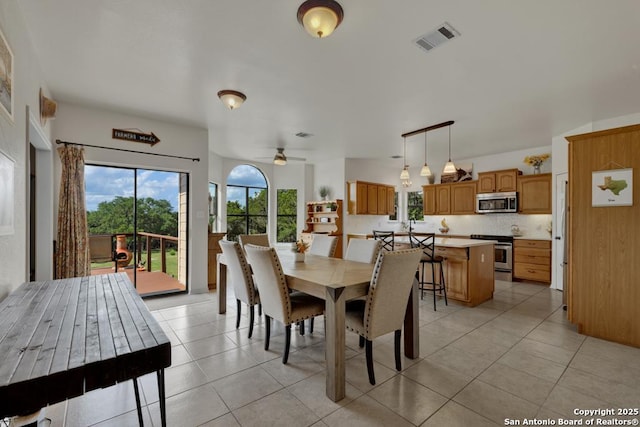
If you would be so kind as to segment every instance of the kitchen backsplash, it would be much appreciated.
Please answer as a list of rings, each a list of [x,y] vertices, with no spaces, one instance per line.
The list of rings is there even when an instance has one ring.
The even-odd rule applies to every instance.
[[[413,226],[416,231],[439,233],[440,223],[444,217],[450,230],[448,234],[453,235],[487,234],[496,235],[511,235],[512,225],[517,225],[524,237],[550,239],[551,235],[548,230],[551,225],[552,215],[487,214],[483,215],[461,215],[427,216],[424,221],[417,221]],[[347,233],[370,233],[374,229],[402,231],[402,224],[397,221],[388,221],[386,216],[356,215],[346,215],[344,227]]]

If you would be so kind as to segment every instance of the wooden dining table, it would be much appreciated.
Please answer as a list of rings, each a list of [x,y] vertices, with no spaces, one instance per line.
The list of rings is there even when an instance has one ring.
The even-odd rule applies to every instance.
[[[166,426],[164,369],[171,365],[171,343],[136,291],[125,272],[76,278],[23,283],[0,303],[0,418],[28,414],[48,405],[81,395],[89,391],[133,379],[139,421],[142,426],[142,415],[137,378],[148,373],[157,372],[161,425]]]
[[[345,397],[345,340],[346,336],[345,321],[345,301],[366,295],[371,281],[374,264],[364,263],[335,258],[306,254],[305,262],[295,262],[293,252],[289,249],[277,250],[289,288],[323,299],[325,303],[325,320],[326,394],[332,401],[339,401]],[[418,307],[418,285],[415,279],[408,302],[404,323],[404,355],[412,359],[419,357],[419,347],[418,326],[419,322]],[[219,314],[226,313],[227,268],[223,254],[218,254],[218,290]]]

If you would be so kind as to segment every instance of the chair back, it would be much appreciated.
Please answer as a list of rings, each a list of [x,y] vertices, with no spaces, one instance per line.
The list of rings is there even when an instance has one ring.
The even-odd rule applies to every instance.
[[[350,240],[345,254],[344,259],[354,261],[366,263],[375,263],[376,261],[382,245],[381,241],[366,239],[352,238]]]
[[[423,258],[427,261],[431,261],[434,259],[435,241],[435,233],[427,233],[420,236],[410,233],[409,235],[410,243],[412,248],[418,248],[422,249],[423,253]]]
[[[238,234],[238,241],[243,249],[245,245],[250,244],[260,246],[269,247],[271,246],[269,240],[268,234]]]
[[[236,298],[244,302],[249,305],[254,305],[259,302],[258,297],[254,283],[251,268],[246,259],[245,255],[238,242],[234,242],[220,239],[219,244],[223,252]]]
[[[334,255],[337,245],[338,240],[336,236],[331,236],[323,234],[314,234],[309,253],[313,254],[327,257],[331,257]]]
[[[259,292],[263,311],[268,316],[285,324],[289,324],[288,320],[291,312],[291,302],[289,296],[289,290],[283,270],[277,254],[274,248],[260,246],[248,244],[245,248],[249,262],[253,271],[255,283]]]
[[[113,234],[105,234],[101,235],[89,235],[89,242],[90,262],[103,262],[114,261],[115,253],[113,238]]]
[[[377,337],[402,328],[410,293],[422,253],[420,249],[415,248],[390,252],[392,251],[382,251],[378,257],[374,269],[365,307],[364,318],[364,326],[370,340]]]
[[[373,230],[374,239],[382,241],[382,250],[389,251],[394,251],[395,232],[391,231]]]

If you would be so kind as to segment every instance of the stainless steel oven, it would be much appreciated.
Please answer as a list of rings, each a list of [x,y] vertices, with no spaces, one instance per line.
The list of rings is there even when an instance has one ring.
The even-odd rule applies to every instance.
[[[512,281],[513,261],[513,236],[483,235],[474,235],[476,234],[470,236],[471,239],[490,240],[497,241],[494,245],[494,262],[495,278],[498,280]]]

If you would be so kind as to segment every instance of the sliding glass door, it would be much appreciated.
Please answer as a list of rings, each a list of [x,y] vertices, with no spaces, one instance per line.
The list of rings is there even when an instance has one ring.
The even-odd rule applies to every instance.
[[[92,265],[92,274],[103,274],[117,271],[126,272],[141,295],[153,295],[187,291],[188,175],[184,173],[130,168],[87,165],[85,171],[87,216],[90,238]],[[101,246],[110,250],[101,252]]]

